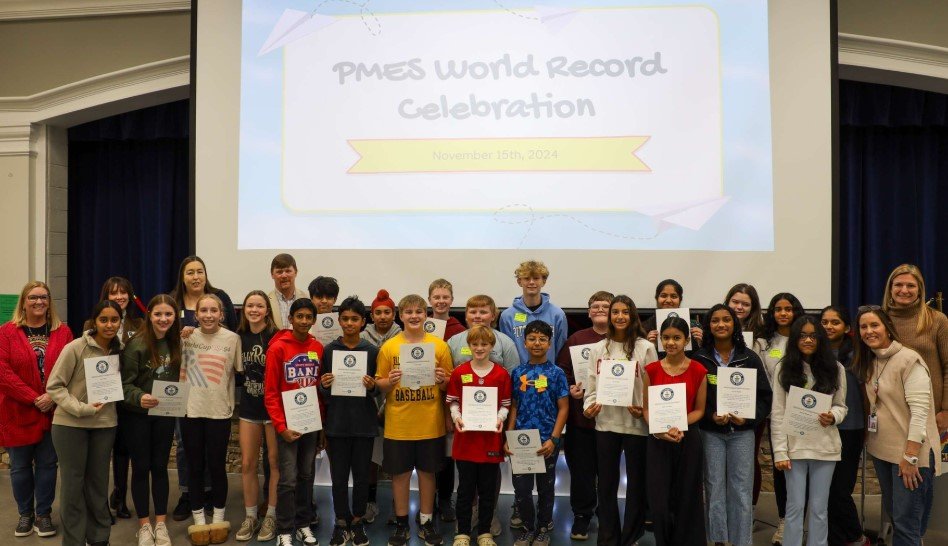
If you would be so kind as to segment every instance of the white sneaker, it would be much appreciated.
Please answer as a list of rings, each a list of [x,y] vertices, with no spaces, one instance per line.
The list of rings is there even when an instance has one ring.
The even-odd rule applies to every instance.
[[[782,517],[779,522],[775,532],[772,538],[772,544],[777,545],[782,545],[785,523],[785,521]]]
[[[279,534],[277,537],[277,541],[275,546],[294,546],[293,541],[293,535],[289,534]]]
[[[375,519],[379,513],[378,506],[376,502],[367,502],[365,513],[363,519],[365,522],[371,524]]]
[[[140,528],[136,534],[138,542],[138,546],[155,546],[156,544],[152,527],[150,523],[146,523],[140,527]]]
[[[301,528],[297,530],[295,535],[297,539],[301,541],[304,545],[311,546],[318,546],[319,542],[312,532],[310,528],[307,526]]]
[[[170,546],[172,545],[166,524],[163,522],[159,522],[154,525],[155,546]]]

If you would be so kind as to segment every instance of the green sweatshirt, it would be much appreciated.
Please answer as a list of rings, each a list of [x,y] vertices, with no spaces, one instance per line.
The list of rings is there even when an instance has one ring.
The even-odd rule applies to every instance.
[[[156,368],[151,358],[151,354],[146,342],[142,336],[136,336],[128,342],[121,358],[121,371],[125,401],[125,409],[147,414],[147,410],[141,407],[141,399],[144,394],[150,394],[154,380],[171,381],[179,381],[180,371],[180,360],[172,367],[169,345],[166,339],[157,340],[156,347],[159,354],[159,364]]]

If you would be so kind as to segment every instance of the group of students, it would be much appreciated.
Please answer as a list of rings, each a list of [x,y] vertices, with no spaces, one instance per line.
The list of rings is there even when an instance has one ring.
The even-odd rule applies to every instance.
[[[552,527],[556,460],[562,448],[570,471],[571,538],[588,539],[591,518],[598,517],[598,544],[630,546],[642,537],[649,519],[657,545],[751,544],[760,473],[758,455],[764,430],[770,431],[779,522],[773,543],[792,546],[803,544],[805,510],[808,545],[866,544],[852,496],[864,443],[873,459],[897,546],[921,543],[931,508],[940,432],[948,428],[948,318],[925,305],[924,280],[915,266],[898,266],[889,277],[882,306],[861,306],[851,323],[846,311],[834,305],[811,317],[792,293],[775,294],[764,314],[755,287],[740,283],[692,325],[677,316],[643,322],[631,297],[598,291],[589,300],[590,327],[567,335],[566,315],[542,290],[550,273],[540,261],[521,262],[514,274],[523,292],[502,314],[488,295],[473,295],[465,305],[466,328],[451,315],[453,287],[441,278],[430,284],[427,298],[408,294],[397,303],[382,289],[368,307],[355,296],[336,304],[340,290],[334,278],[316,277],[306,293],[296,288],[297,265],[291,255],[280,254],[270,263],[274,291],[248,293],[238,315],[226,293],[210,284],[204,262],[193,255],[182,262],[175,290],[140,303],[127,279],[109,278],[78,340],[57,317],[48,286],[36,280],[24,286],[12,320],[0,328],[0,442],[10,452],[12,485],[20,516],[15,535],[56,535],[50,516],[59,462],[63,545],[108,544],[112,508],[123,511],[128,458],[140,546],[168,546],[168,464],[173,439],[177,437],[180,498],[174,519],[193,519],[187,533],[194,544],[220,543],[228,539],[226,458],[233,412],[238,407],[245,515],[236,540],[276,540],[280,546],[319,544],[310,526],[318,521],[313,498],[316,453],[327,450],[335,521],[329,546],[368,545],[365,527],[377,517],[375,447],[381,442],[382,470],[392,476],[392,531],[388,545],[405,546],[410,540],[409,489],[412,472],[417,472],[419,494],[418,535],[429,546],[444,543],[433,518],[458,522],[453,546],[494,546],[501,529],[496,513],[507,430],[538,429],[545,471],[513,475],[515,546],[548,546]],[[688,429],[649,434],[648,386],[685,384]],[[757,369],[755,415],[717,414],[717,382],[727,368]],[[831,395],[831,409],[818,417],[824,434],[790,435],[783,420],[792,386]],[[88,404],[84,359],[120,354],[124,401]],[[631,406],[613,406],[596,400],[601,362],[632,361],[636,377]],[[288,428],[282,392],[316,386],[323,430],[306,434]],[[496,429],[478,432],[465,429],[463,389],[473,385],[497,388]],[[400,351],[404,343],[434,345],[434,384],[412,389],[401,385]],[[364,397],[332,395],[336,352],[365,352]],[[155,380],[186,382],[190,391],[185,418],[148,415],[159,402],[151,393]],[[319,315],[337,311],[342,336],[322,343],[310,333]],[[684,294],[680,284],[668,278],[656,286],[656,308],[679,308]],[[570,347],[589,346],[588,374],[576,376]],[[425,331],[429,304],[434,318],[446,320],[443,339]],[[260,514],[257,466],[263,449],[265,514]],[[624,453],[626,482],[624,514],[619,513],[620,460]],[[117,489],[108,497],[110,452]],[[144,319],[134,319],[136,305],[143,307]],[[747,346],[743,332],[753,332],[753,345]],[[456,507],[451,503],[457,469]]]

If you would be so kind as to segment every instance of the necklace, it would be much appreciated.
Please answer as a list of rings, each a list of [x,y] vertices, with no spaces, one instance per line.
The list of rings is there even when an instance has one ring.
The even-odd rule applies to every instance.
[[[28,337],[33,337],[42,336],[49,337],[50,331],[48,322],[45,324],[36,328],[26,325],[24,326],[27,332]]]

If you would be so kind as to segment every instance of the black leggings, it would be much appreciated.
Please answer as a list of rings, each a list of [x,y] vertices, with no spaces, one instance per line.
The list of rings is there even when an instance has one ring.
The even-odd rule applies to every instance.
[[[159,516],[166,515],[169,495],[168,464],[174,431],[175,421],[173,417],[150,416],[146,414],[126,410],[119,415],[119,430],[127,448],[132,463],[132,498],[138,518],[145,518],[149,516],[149,499],[154,503],[155,515]]]
[[[365,514],[369,488],[369,475],[374,437],[329,437],[327,442],[332,484],[332,496],[336,519],[352,522],[353,517],[362,518]],[[348,494],[348,483],[350,472],[353,480],[351,511]]]
[[[207,467],[211,482],[210,499],[214,508],[225,508],[228,490],[226,470],[226,457],[231,427],[230,419],[190,418],[192,417],[181,418],[181,433],[188,462],[190,501],[192,509],[196,510],[205,507],[204,472]]]
[[[115,443],[113,447],[112,456],[113,485],[119,499],[124,501],[127,494],[130,458],[130,451],[127,447],[129,444],[120,425],[116,430],[116,434]],[[124,415],[131,412],[122,408],[122,404],[118,404],[116,409],[119,422]]]

